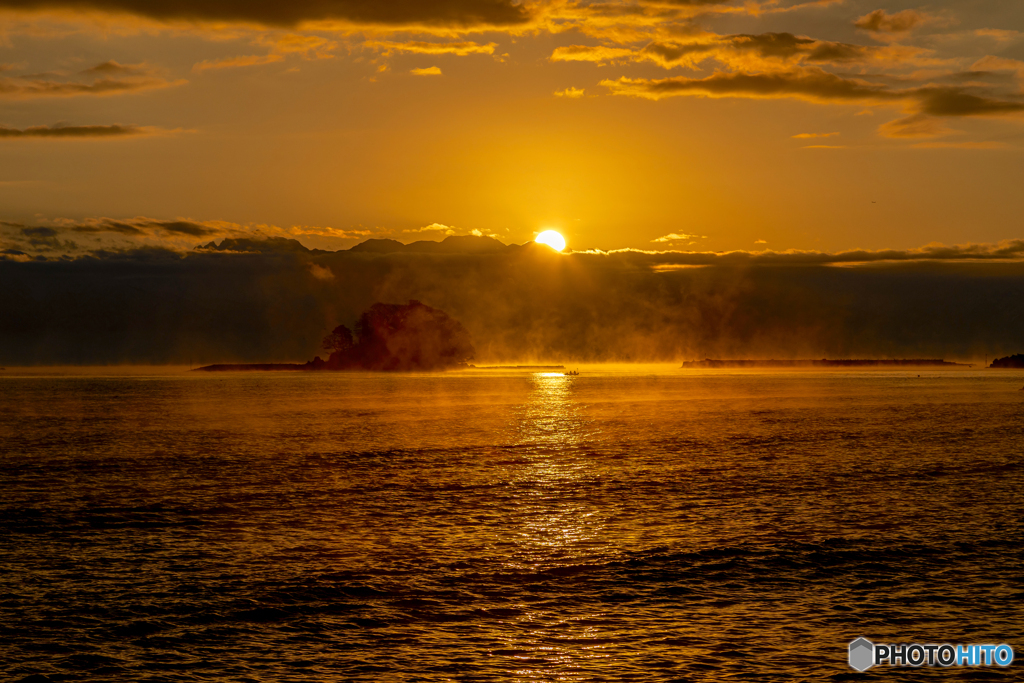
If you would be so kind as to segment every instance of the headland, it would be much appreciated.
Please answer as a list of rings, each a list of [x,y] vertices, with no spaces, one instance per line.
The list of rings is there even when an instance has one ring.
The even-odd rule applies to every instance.
[[[686,361],[682,363],[682,368],[765,368],[834,367],[971,367],[971,364],[958,363],[939,359],[819,359],[777,360],[773,359],[759,360],[731,360],[703,359],[705,360]]]

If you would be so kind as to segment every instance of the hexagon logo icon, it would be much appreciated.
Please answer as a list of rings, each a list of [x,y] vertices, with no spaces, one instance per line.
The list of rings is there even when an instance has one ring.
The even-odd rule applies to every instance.
[[[874,646],[872,642],[862,637],[861,637],[849,643],[849,655],[848,659],[850,667],[862,673],[873,665],[874,655]]]

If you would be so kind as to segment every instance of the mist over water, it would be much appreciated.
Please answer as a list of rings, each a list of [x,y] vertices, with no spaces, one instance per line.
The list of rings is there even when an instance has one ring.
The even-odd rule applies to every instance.
[[[352,327],[360,314],[375,303],[404,304],[413,298],[450,315],[469,330],[480,362],[675,362],[696,358],[939,358],[973,361],[1019,353],[1024,335],[1024,262],[885,261],[859,265],[806,263],[800,254],[730,261],[727,256],[674,253],[557,254],[544,246],[479,254],[369,254],[346,251],[302,254],[250,254],[137,252],[68,261],[0,262],[0,324],[0,365],[34,365],[144,363],[304,362],[323,352],[320,340],[340,323]],[[688,259],[709,261],[704,267],[660,270]]]
[[[883,642],[1008,642],[1021,652],[1024,485],[1024,373],[1012,371],[712,373],[661,367],[585,367],[580,378],[540,373],[460,372],[441,375],[317,374],[16,375],[0,376],[0,671],[8,681],[38,673],[65,680],[403,680],[445,681],[729,680],[735,676],[820,681],[847,675],[845,643],[861,635]]]

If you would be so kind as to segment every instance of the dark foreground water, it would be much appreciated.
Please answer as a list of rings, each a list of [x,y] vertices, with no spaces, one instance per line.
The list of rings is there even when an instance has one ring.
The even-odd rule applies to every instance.
[[[0,376],[0,679],[35,680],[412,681],[672,681],[1016,678],[1024,656],[1024,373],[982,371],[794,373],[771,374],[608,368],[574,378],[540,374],[358,375],[281,374],[129,376],[17,376],[9,369]],[[859,675],[846,665],[846,644],[860,635],[878,642],[1011,643],[1020,659],[1007,669],[874,670]]]

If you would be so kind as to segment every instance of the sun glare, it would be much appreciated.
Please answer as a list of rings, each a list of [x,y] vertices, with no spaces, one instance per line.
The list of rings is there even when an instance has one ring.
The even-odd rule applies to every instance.
[[[559,252],[565,249],[566,243],[564,237],[556,231],[552,230],[545,230],[535,237],[535,242],[546,245]]]

